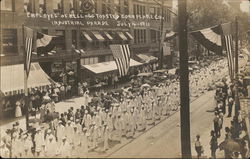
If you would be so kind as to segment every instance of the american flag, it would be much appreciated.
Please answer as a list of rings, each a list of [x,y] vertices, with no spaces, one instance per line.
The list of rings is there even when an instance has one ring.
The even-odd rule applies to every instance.
[[[25,59],[24,64],[24,68],[26,72],[27,76],[28,77],[30,69],[31,61],[32,50],[33,42],[33,29],[29,28],[24,26],[25,43],[25,50],[24,55]]]
[[[117,45],[110,45],[111,50],[113,54],[113,56],[115,60],[119,73],[119,74],[121,77],[127,75],[129,69],[130,63],[130,50],[128,45],[127,44],[123,45],[115,44]]]
[[[227,53],[228,64],[229,68],[229,74],[231,79],[234,79],[235,62],[234,57],[234,49],[233,40],[232,31],[233,33],[232,28],[232,23],[225,23],[221,25],[223,33],[223,36],[222,37],[225,44],[225,49]]]

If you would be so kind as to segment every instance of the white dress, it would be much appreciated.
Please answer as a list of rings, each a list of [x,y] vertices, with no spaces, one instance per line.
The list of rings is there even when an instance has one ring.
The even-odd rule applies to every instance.
[[[15,117],[21,117],[22,115],[22,113],[20,105],[16,105],[15,113]]]

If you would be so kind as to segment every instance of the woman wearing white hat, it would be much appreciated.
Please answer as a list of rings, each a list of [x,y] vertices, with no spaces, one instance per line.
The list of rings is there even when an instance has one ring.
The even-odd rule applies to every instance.
[[[16,104],[15,113],[15,117],[21,117],[22,115],[21,105],[20,101],[17,101]]]

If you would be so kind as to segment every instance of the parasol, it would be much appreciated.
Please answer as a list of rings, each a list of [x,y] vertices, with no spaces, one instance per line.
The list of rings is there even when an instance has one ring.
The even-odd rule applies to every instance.
[[[146,83],[147,84],[143,84],[141,87],[141,88],[146,87],[152,87],[150,85]]]
[[[147,76],[145,77],[150,76],[154,74],[150,72],[148,73],[140,73],[136,76],[140,76],[138,77],[143,76]]]
[[[220,150],[226,150],[232,152],[240,152],[241,150],[241,145],[233,140],[231,139],[227,139],[229,140],[223,141],[222,144],[221,142],[219,146]]]
[[[157,70],[153,72],[155,73],[162,73],[167,72],[167,69],[160,69],[162,70]]]

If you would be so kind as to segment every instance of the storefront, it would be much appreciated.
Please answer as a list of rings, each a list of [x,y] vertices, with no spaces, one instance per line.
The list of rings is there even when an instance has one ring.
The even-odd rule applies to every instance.
[[[13,65],[1,66],[1,91],[1,104],[0,108],[2,113],[0,116],[1,118],[14,116],[15,110],[16,101],[19,100],[20,102],[24,102],[24,68],[23,64],[16,64],[18,65]],[[42,89],[41,90],[54,83],[54,82],[43,70],[38,63],[32,63],[30,69],[30,71],[28,79],[28,90],[30,91],[35,88],[40,89]],[[23,111],[24,113],[24,108],[22,107],[21,107]]]

